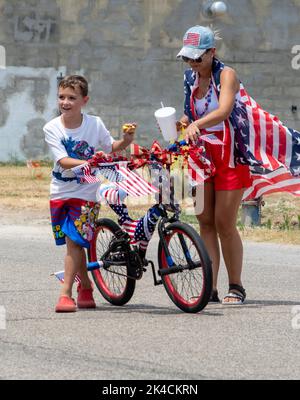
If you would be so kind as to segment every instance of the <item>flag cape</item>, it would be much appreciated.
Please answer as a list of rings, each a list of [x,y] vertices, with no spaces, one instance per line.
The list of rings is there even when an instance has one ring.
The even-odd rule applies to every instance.
[[[263,110],[246,91],[241,82],[240,89],[236,96],[236,100],[231,115],[224,123],[224,129],[223,142],[229,145],[230,153],[223,155],[224,162],[228,162],[229,166],[233,167],[238,164],[248,165],[253,179],[253,186],[245,192],[244,199],[256,198],[259,194],[266,194],[285,191],[295,195],[300,195],[300,132],[287,127],[275,116]],[[184,86],[185,90],[185,113],[191,122],[198,118],[195,106],[194,92],[198,86],[198,75],[190,69],[185,72]],[[220,75],[225,66],[218,59],[214,59],[212,75],[214,88],[219,98],[220,92]]]

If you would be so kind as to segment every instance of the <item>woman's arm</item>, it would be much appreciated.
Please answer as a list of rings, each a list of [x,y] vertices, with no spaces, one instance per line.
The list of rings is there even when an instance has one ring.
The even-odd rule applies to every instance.
[[[232,68],[226,67],[221,74],[220,81],[221,87],[219,101],[219,107],[202,118],[197,120],[190,124],[186,131],[186,139],[189,139],[193,141],[196,141],[201,129],[209,128],[213,126],[217,125],[227,119],[230,115],[233,109],[236,94],[239,89],[239,82],[236,73]]]

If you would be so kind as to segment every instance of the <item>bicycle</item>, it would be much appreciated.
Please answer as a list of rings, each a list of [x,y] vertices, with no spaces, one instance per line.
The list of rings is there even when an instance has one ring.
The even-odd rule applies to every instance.
[[[204,309],[210,299],[212,288],[212,273],[211,262],[201,237],[193,227],[181,221],[180,216],[181,211],[179,205],[174,203],[174,186],[171,184],[171,199],[170,204],[163,204],[161,194],[158,203],[154,206],[160,213],[158,224],[159,243],[158,248],[158,269],[156,270],[153,261],[146,258],[146,254],[131,242],[130,236],[113,220],[106,218],[97,219],[95,233],[88,252],[88,270],[92,272],[93,279],[102,296],[110,303],[117,306],[122,306],[129,302],[134,293],[137,281],[141,279],[150,264],[155,286],[163,285],[169,297],[178,308],[187,313],[196,313]]]

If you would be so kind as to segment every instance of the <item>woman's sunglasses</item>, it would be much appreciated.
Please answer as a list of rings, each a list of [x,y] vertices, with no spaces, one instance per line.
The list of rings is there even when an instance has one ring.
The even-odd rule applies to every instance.
[[[196,59],[192,59],[184,56],[181,57],[184,62],[189,63],[189,62],[200,63],[203,61],[203,56],[211,49],[207,49],[203,55]]]

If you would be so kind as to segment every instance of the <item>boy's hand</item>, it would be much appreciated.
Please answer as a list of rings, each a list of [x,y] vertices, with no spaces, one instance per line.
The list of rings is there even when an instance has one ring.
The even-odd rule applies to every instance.
[[[135,131],[137,127],[137,124],[135,123],[127,123],[122,126],[123,131],[123,138],[127,146],[133,142],[134,138]]]
[[[125,123],[122,128],[123,129],[123,133],[128,134],[126,133],[130,134],[134,134],[136,129],[137,125],[136,123]]]

